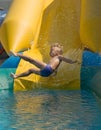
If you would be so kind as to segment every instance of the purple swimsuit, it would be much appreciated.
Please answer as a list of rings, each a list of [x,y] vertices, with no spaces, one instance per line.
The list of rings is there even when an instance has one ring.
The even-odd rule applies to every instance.
[[[50,76],[53,72],[54,71],[51,67],[50,65],[46,65],[46,67],[45,68],[41,70],[40,75],[44,77],[46,77]]]

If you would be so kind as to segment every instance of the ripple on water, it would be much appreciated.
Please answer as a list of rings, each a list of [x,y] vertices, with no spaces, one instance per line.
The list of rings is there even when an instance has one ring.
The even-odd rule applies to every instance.
[[[12,93],[14,92],[5,91],[1,91],[0,94],[1,99],[0,102],[0,130],[2,130],[6,128],[9,130],[13,129],[13,128],[17,130],[29,130],[33,129],[40,130],[38,129],[49,130],[77,130],[82,130],[80,129],[87,130],[93,130],[91,129],[97,130],[95,129],[100,130],[101,128],[101,111],[96,100],[96,99],[92,93],[87,91],[75,91],[51,90],[35,90],[31,91],[19,92]]]

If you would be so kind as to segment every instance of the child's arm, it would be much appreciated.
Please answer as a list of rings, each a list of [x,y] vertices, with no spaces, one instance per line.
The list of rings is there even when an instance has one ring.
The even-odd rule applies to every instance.
[[[62,56],[59,56],[59,59],[67,63],[73,64],[79,62],[76,60],[74,61],[70,59],[66,58]]]

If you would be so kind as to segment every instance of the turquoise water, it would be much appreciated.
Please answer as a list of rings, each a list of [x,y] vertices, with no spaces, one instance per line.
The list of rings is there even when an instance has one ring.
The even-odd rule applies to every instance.
[[[3,90],[1,91],[0,92],[0,130],[101,130],[101,109],[99,103],[95,97],[91,92],[82,90],[83,91],[75,91],[51,90],[38,90],[19,92],[14,92]]]

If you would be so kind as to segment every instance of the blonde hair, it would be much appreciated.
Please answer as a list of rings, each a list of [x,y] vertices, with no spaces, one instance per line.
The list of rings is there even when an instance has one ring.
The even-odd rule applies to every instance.
[[[51,45],[51,49],[52,47],[56,47],[60,49],[59,50],[58,52],[61,54],[63,54],[63,46],[62,46],[58,43],[53,43],[55,44]]]

